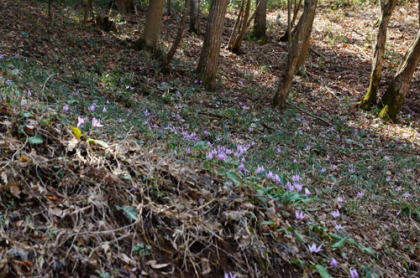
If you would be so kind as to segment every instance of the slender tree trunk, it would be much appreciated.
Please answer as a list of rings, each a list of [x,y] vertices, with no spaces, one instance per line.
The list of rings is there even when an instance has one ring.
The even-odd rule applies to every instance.
[[[205,88],[209,90],[213,88],[215,80],[217,70],[219,62],[219,58],[220,48],[222,40],[222,35],[223,31],[228,0],[212,0],[210,10],[207,29],[203,45],[197,70],[203,83]]]
[[[420,25],[420,0],[418,0],[418,9],[419,23],[419,27]]]
[[[236,21],[230,37],[228,43],[227,49],[230,50],[232,49],[234,42],[236,38],[237,33],[239,32],[238,29],[240,30],[241,21],[243,20],[243,16],[244,10],[245,0],[242,0],[240,10]]]
[[[295,4],[294,8],[293,15],[291,23],[291,29],[293,29],[298,14],[302,3],[302,0],[299,0],[298,4],[297,2],[296,4],[296,0],[295,0]]]
[[[256,7],[254,24],[253,33],[253,37],[256,39],[260,40],[264,43],[266,42],[267,36],[266,31],[267,27],[266,23],[267,11],[267,0],[256,0]]]
[[[290,48],[287,56],[287,60],[285,68],[280,79],[279,85],[272,102],[273,107],[279,107],[280,110],[284,110],[290,87],[299,62],[302,58],[301,55],[304,55],[303,51],[306,44],[309,44],[310,39],[310,35],[312,28],[316,10],[317,0],[305,0],[304,5],[304,9],[294,33],[292,44]]]
[[[189,0],[185,0],[185,4],[184,13],[179,26],[178,29],[177,35],[170,49],[167,54],[162,66],[163,66],[164,69],[167,69],[172,59],[175,54],[178,47],[182,39],[183,33],[185,29],[186,21],[186,20],[188,16],[188,5]]]
[[[382,0],[381,3],[381,19],[378,31],[372,64],[369,87],[365,96],[361,102],[360,107],[365,110],[369,110],[373,105],[377,103],[377,94],[382,73],[383,59],[387,34],[387,29],[392,13],[396,6],[397,0],[390,0],[386,3]]]
[[[395,122],[398,114],[404,102],[407,93],[410,87],[410,84],[414,73],[420,61],[420,30],[419,30],[415,41],[410,47],[405,54],[396,74],[393,79],[387,90],[383,96],[379,104],[379,107],[382,108],[380,112],[379,117],[385,120]]]
[[[91,12],[92,18],[94,18],[93,15],[93,5],[92,0],[87,0],[85,4],[85,9],[84,13],[83,26],[86,26],[89,16],[89,12],[90,14]]]
[[[291,4],[291,0],[287,0],[287,33],[288,37],[287,42],[288,50],[290,53],[291,41]]]
[[[190,21],[189,32],[192,33],[198,34],[200,31],[200,0],[191,0],[190,3]]]
[[[154,0],[149,2],[148,11],[147,11],[145,27],[143,32],[140,38],[135,43],[138,49],[144,49],[151,52],[155,53],[159,53],[158,44],[158,39],[159,37],[162,18],[164,5],[165,0]]]
[[[247,0],[247,4],[244,13],[244,15],[241,22],[238,35],[231,48],[231,51],[238,54],[247,28],[248,26],[248,20],[250,11],[251,1],[252,0]]]

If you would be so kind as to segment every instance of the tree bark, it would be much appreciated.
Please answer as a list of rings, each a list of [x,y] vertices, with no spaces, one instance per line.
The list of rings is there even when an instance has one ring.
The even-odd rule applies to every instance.
[[[85,27],[87,23],[89,17],[89,13],[91,13],[93,19],[94,19],[93,10],[93,5],[92,0],[87,0],[85,4],[85,9],[84,13],[83,26]]]
[[[200,31],[200,0],[190,0],[190,21],[189,32],[192,33],[198,34]]]
[[[392,13],[396,6],[397,0],[389,0],[386,4],[384,1],[386,0],[381,0],[381,18],[377,36],[373,59],[372,64],[369,87],[365,96],[361,102],[360,107],[364,110],[370,110],[372,106],[377,103],[377,93],[379,88],[379,84],[381,79],[383,63],[383,59],[387,34],[387,29]]]
[[[135,42],[137,49],[144,49],[153,53],[157,53],[161,51],[158,48],[158,39],[159,37],[162,18],[164,5],[165,0],[154,0],[149,2],[148,11],[147,11],[145,27],[143,32],[140,38]]]
[[[189,0],[185,0],[185,4],[184,13],[179,26],[178,28],[177,35],[170,49],[167,54],[162,66],[164,68],[163,69],[167,70],[170,63],[172,59],[175,54],[178,47],[182,39],[182,36],[184,32],[186,20],[188,15],[188,5]]]
[[[294,33],[292,44],[290,48],[287,56],[287,60],[285,68],[280,79],[279,85],[276,92],[272,102],[273,107],[277,107],[281,110],[284,110],[289,90],[293,80],[294,75],[296,71],[298,63],[302,60],[302,55],[306,55],[304,51],[305,44],[309,46],[310,36],[315,16],[316,8],[317,4],[317,0],[305,0],[304,5],[304,9]]]
[[[385,120],[395,122],[398,114],[404,102],[407,93],[410,87],[410,84],[414,73],[420,61],[420,31],[419,29],[416,39],[407,51],[403,58],[402,62],[399,67],[397,72],[387,90],[383,96],[379,104],[379,107],[382,108],[380,112],[379,117]]]
[[[267,7],[267,0],[256,0],[256,7],[255,18],[254,23],[253,34],[252,34],[254,38],[260,40],[264,43],[266,42],[267,36],[266,32],[267,26],[266,22],[267,12],[266,13]]]
[[[228,0],[212,0],[210,10],[207,29],[203,45],[197,70],[204,85],[206,89],[211,90],[214,86],[217,69],[219,62],[219,58],[220,48],[222,40],[222,35],[223,31]]]
[[[245,34],[246,30],[248,26],[248,20],[250,11],[251,1],[252,0],[247,0],[247,4],[245,8],[244,14],[242,18],[241,23],[239,27],[239,30],[238,35],[235,40],[231,47],[229,49],[234,53],[239,54],[239,52],[243,38]]]

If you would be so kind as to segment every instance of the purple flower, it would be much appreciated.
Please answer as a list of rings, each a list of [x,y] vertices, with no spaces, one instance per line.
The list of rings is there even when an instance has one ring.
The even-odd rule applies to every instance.
[[[384,158],[385,160],[389,160],[389,156],[387,155],[385,155]]]
[[[312,245],[308,246],[309,247],[309,251],[312,253],[317,253],[321,251],[322,243],[318,248],[314,242]]]
[[[4,58],[6,56],[4,54],[0,54],[0,60]]]
[[[351,278],[358,278],[359,277],[358,273],[356,269],[350,269],[350,272]]]
[[[243,81],[238,81],[238,83],[241,87],[242,86],[244,85]]]
[[[287,190],[291,192],[292,190],[293,192],[294,188],[290,182],[287,182],[285,186]]]
[[[94,102],[92,105],[88,107],[88,111],[91,113],[93,113],[95,111],[96,105]]]
[[[118,123],[123,123],[123,119],[119,118],[118,121]]]
[[[360,199],[362,198],[363,194],[362,192],[358,192],[357,194],[357,198]]]
[[[281,184],[281,180],[278,174],[276,174],[273,179],[274,182],[278,184]]]
[[[402,195],[402,196],[406,198],[410,198],[411,196],[412,195],[408,192],[407,192]]]
[[[206,158],[209,159],[213,159],[213,154],[210,150],[207,154],[206,152]]]
[[[189,148],[187,148],[186,151],[187,154],[190,154],[191,153],[191,149]]]
[[[266,176],[267,178],[268,179],[273,180],[274,176],[272,172],[270,172],[272,171],[268,172]]]
[[[340,225],[336,225],[335,228],[337,231],[343,230],[344,228]]]
[[[295,183],[300,181],[300,179],[299,175],[296,175],[292,176],[292,181],[295,182]]]
[[[79,127],[83,124],[84,124],[85,121],[83,117],[78,117],[78,120],[77,127]]]
[[[204,135],[208,135],[209,134],[208,131],[204,130],[203,133]]]
[[[63,110],[64,112],[68,112],[69,108],[69,106],[67,104],[63,106]]]
[[[331,213],[332,217],[335,219],[339,217],[340,216],[340,212],[337,210],[332,212]]]
[[[219,152],[218,157],[219,160],[224,162],[227,158],[226,154],[222,153],[220,153]]]
[[[331,165],[331,170],[333,171],[337,169],[337,166],[335,165]]]
[[[241,160],[241,163],[245,163],[246,161],[245,157],[244,159],[243,157]]]
[[[400,185],[396,190],[396,192],[400,192],[402,189],[402,187]]]
[[[262,172],[264,172],[264,167],[262,166],[258,166],[256,172],[254,173],[259,174]]]
[[[100,119],[93,118],[92,121],[92,127],[102,127],[104,126],[100,123]]]
[[[338,263],[333,257],[330,263],[330,266],[334,268],[335,270],[338,265]]]
[[[240,164],[238,168],[245,176],[247,172],[245,168],[244,164]]]
[[[150,116],[151,115],[148,111],[147,108],[144,112],[144,115],[146,118]]]
[[[311,194],[311,193],[306,187],[305,190],[305,194],[306,196],[310,196]]]
[[[323,173],[327,172],[326,171],[326,168],[322,168],[321,171]]]
[[[297,211],[296,209],[295,215],[297,220],[303,220],[305,217],[304,213],[301,211]]]
[[[230,273],[225,273],[224,276],[224,278],[236,278],[236,274],[232,274],[232,272],[228,272]]]
[[[295,158],[293,161],[294,164],[297,164],[298,162]]]
[[[282,153],[282,150],[279,148],[277,148],[277,153]]]
[[[338,197],[337,200],[338,203],[342,203],[343,201],[344,200],[340,197]]]
[[[390,182],[391,181],[391,177],[388,176],[386,179],[386,182]]]
[[[27,91],[27,95],[29,98],[32,94],[30,90]]]
[[[107,112],[107,110],[105,106],[104,105],[102,112],[105,113]]]
[[[301,184],[297,183],[296,183],[293,185],[297,192],[298,192],[302,191],[303,187]]]
[[[4,82],[8,85],[11,85],[12,81],[13,80],[7,80]]]

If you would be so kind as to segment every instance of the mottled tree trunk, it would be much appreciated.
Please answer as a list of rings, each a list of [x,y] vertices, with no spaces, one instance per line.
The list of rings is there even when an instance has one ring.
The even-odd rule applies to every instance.
[[[287,57],[287,61],[284,70],[280,79],[279,85],[272,102],[273,107],[279,107],[280,110],[284,110],[290,87],[299,62],[303,58],[300,56],[305,55],[304,50],[306,44],[309,44],[311,32],[316,10],[317,0],[305,0],[304,5],[304,9],[294,33],[292,44],[289,50]]]
[[[92,0],[87,0],[85,4],[85,9],[84,13],[83,26],[86,26],[89,16],[89,13],[91,13],[93,19],[94,19],[93,10],[93,5]]]
[[[402,62],[399,67],[397,72],[387,90],[379,103],[379,107],[382,108],[379,115],[383,119],[389,121],[395,122],[398,114],[404,102],[407,93],[410,87],[410,84],[414,73],[420,61],[420,30],[419,30],[415,41],[410,47],[407,51],[403,58]]]
[[[253,34],[252,34],[254,38],[260,40],[265,43],[267,36],[266,32],[267,26],[266,22],[267,12],[266,13],[267,7],[267,0],[256,0],[256,8],[254,24],[253,30]]]
[[[158,40],[160,32],[161,23],[163,12],[164,4],[165,0],[154,0],[149,2],[148,11],[147,11],[145,27],[141,36],[135,43],[138,49],[144,49],[151,52],[155,53],[160,52],[158,48]]]
[[[190,3],[190,21],[189,32],[192,33],[198,34],[200,31],[200,0],[191,0]]]
[[[382,0],[381,3],[381,19],[378,31],[375,48],[370,79],[369,87],[365,96],[361,102],[360,107],[365,110],[369,110],[373,105],[377,103],[377,94],[382,73],[383,59],[387,34],[387,29],[392,13],[396,6],[397,0],[390,0],[386,3]]]
[[[203,45],[197,70],[203,83],[205,88],[209,90],[213,88],[215,80],[217,70],[219,62],[219,58],[220,48],[222,40],[222,35],[223,31],[228,0],[212,0],[210,10],[207,29]]]

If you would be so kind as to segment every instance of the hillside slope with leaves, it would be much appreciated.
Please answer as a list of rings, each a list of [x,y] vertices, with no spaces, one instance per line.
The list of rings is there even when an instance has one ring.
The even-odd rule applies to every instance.
[[[317,16],[306,76],[295,78],[287,111],[281,114],[269,106],[286,54],[286,44],[276,41],[282,30],[275,22],[276,12],[269,15],[270,42],[262,46],[250,40],[244,41],[243,55],[234,55],[222,48],[218,90],[206,92],[193,72],[198,60],[203,34],[186,35],[168,74],[161,74],[158,61],[132,48],[132,43],[141,33],[145,14],[116,17],[119,33],[108,33],[81,26],[81,7],[75,4],[55,5],[54,21],[49,26],[46,6],[42,3],[0,0],[0,61],[0,277],[349,277],[357,272],[360,277],[418,277],[420,273],[420,199],[419,72],[415,76],[398,124],[384,124],[372,114],[361,113],[356,106],[368,84],[377,9],[370,6],[338,8],[331,4],[322,5]],[[415,4],[399,5],[390,30],[386,69],[389,79],[418,28]],[[172,41],[179,17],[175,16],[164,21],[162,47],[167,49]],[[229,14],[223,39],[226,44],[234,22],[234,14]]]

